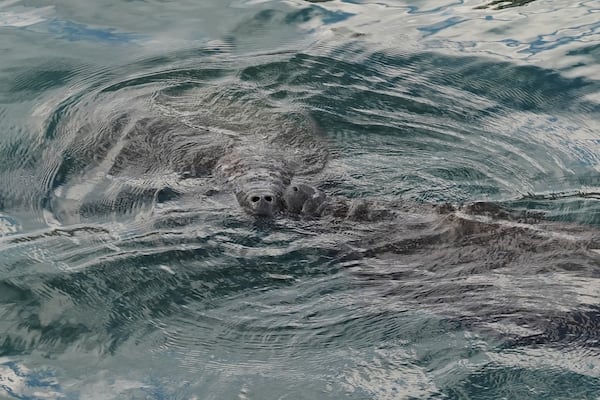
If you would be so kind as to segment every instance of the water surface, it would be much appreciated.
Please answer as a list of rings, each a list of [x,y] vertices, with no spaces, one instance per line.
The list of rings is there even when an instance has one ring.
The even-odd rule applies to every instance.
[[[590,1],[566,4],[548,1],[424,1],[416,5],[398,1],[181,1],[0,2],[0,293],[0,398],[106,398],[199,399],[595,398],[599,389],[598,338],[598,210],[600,40],[597,3]],[[119,158],[121,114],[134,119],[148,115],[179,122],[192,132],[207,127],[229,138],[252,141],[252,134],[280,129],[301,143],[315,134],[328,163],[300,177],[334,196],[413,205],[397,219],[365,223],[284,217],[264,222],[248,217],[239,208],[232,194],[209,175],[180,176],[173,166],[179,160],[170,153]],[[519,225],[468,231],[431,211],[429,204],[485,201],[544,214],[535,234]]]

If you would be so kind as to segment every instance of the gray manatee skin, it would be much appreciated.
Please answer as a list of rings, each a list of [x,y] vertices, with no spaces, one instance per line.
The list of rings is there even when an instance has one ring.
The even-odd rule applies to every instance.
[[[168,192],[177,195],[177,190],[172,190],[158,182],[156,186],[128,187],[129,179],[105,181],[104,197],[69,198],[68,193],[80,194],[100,186],[89,187],[88,182],[96,176],[104,175],[118,177],[161,176],[174,170],[181,179],[212,176],[226,190],[231,190],[243,211],[252,216],[271,218],[284,214],[309,218],[327,217],[357,221],[382,221],[394,219],[402,209],[411,208],[417,211],[418,205],[401,202],[388,202],[371,199],[350,199],[339,196],[329,196],[310,184],[291,181],[295,176],[320,171],[327,162],[326,147],[319,143],[312,124],[304,128],[305,135],[282,134],[273,132],[271,137],[250,132],[245,136],[232,138],[217,131],[189,126],[174,118],[140,116],[120,112],[100,129],[85,126],[78,131],[70,147],[79,151],[75,154],[69,149],[68,157],[78,161],[60,164],[49,204],[54,213],[62,220],[76,222],[77,217],[92,218],[96,214],[125,211],[143,202],[151,202]],[[507,212],[479,204],[463,208],[471,212],[503,218]],[[436,207],[439,213],[455,211],[441,205]],[[79,176],[77,171],[92,166],[89,171]],[[115,192],[114,198],[107,197]],[[420,211],[427,212],[422,206]]]
[[[150,209],[167,192],[171,198],[198,195],[224,194],[216,201],[231,202],[233,195],[245,213],[259,217],[273,217],[285,211],[282,195],[290,184],[292,177],[316,174],[325,168],[329,156],[326,135],[322,135],[316,122],[306,110],[264,95],[248,87],[246,82],[233,79],[224,86],[220,80],[182,87],[176,82],[159,82],[140,85],[120,84],[105,90],[90,92],[73,104],[70,114],[62,115],[59,109],[50,116],[54,122],[49,150],[40,155],[41,167],[34,177],[39,186],[28,190],[42,198],[41,207],[62,224],[79,223],[83,220],[120,214],[139,209]],[[32,193],[19,197],[36,198]],[[0,199],[5,204],[13,199]]]
[[[356,199],[352,200],[339,196],[328,196],[324,193],[316,188],[307,184],[301,183],[296,184],[291,184],[285,191],[283,195],[283,201],[285,209],[288,213],[305,217],[324,217],[341,218],[356,221],[379,221],[394,218],[394,204],[389,204],[371,199]]]
[[[241,154],[237,150],[219,159],[216,166],[215,170],[220,179],[231,186],[238,202],[245,211],[251,215],[259,217],[273,217],[281,212],[285,206],[283,198],[285,189],[290,185],[292,174],[283,159],[276,157],[266,157],[260,154]]]
[[[384,201],[371,198],[350,199],[339,196],[329,196],[313,186],[303,183],[292,183],[284,191],[282,197],[284,209],[288,214],[311,218],[326,217],[344,219],[349,221],[366,222],[391,221],[407,212],[418,212],[422,214],[453,215],[462,213],[466,215],[477,216],[494,220],[501,220],[524,223],[537,223],[544,219],[543,214],[529,211],[518,211],[505,208],[500,205],[484,201],[468,203],[461,205],[453,205],[448,203],[434,204],[419,204],[412,202],[400,200],[392,201]]]
[[[183,114],[148,113],[148,104],[159,103],[168,106],[173,99],[158,95],[150,103],[146,94],[129,100],[124,110],[121,97],[100,97],[98,102],[85,103],[79,118],[65,119],[59,129],[62,136],[58,150],[49,152],[44,164],[55,175],[40,177],[39,182],[49,182],[46,206],[62,220],[76,222],[78,217],[88,218],[113,212],[119,213],[179,195],[178,190],[188,190],[189,185],[181,184],[183,179],[196,178],[210,185],[199,189],[232,192],[243,211],[252,216],[271,218],[283,214],[312,218],[326,217],[358,221],[379,221],[392,220],[408,209],[425,213],[432,211],[426,207],[401,201],[381,201],[374,199],[350,199],[339,196],[330,196],[309,184],[291,181],[295,179],[307,181],[309,176],[324,169],[328,160],[327,145],[311,117],[303,112],[276,112],[262,104],[238,102],[211,89],[196,99],[206,99],[204,108],[181,101],[188,107]],[[502,217],[500,210],[482,210],[481,206],[471,211]],[[179,110],[182,104],[176,104],[168,109]],[[437,206],[438,212],[443,212],[444,206]]]
[[[313,218],[320,217],[326,217],[341,218],[358,221],[374,221],[383,219],[388,217],[392,217],[392,211],[387,212],[381,208],[379,203],[373,200],[359,199],[352,200],[344,198],[340,196],[328,196],[324,193],[316,188],[307,184],[301,183],[289,185],[283,195],[283,201],[286,211],[290,214]]]
[[[291,185],[286,189],[283,195],[283,199],[286,210],[290,213],[295,214],[299,214],[307,216],[316,216],[322,214],[324,204],[327,198],[325,194],[317,189],[309,185],[300,183]]]

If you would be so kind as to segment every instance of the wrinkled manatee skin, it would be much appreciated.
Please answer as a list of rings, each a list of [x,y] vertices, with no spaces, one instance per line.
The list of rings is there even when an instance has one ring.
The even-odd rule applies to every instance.
[[[232,187],[237,200],[243,210],[254,216],[263,217],[273,217],[280,213],[284,207],[283,195],[291,180],[291,174],[284,161],[276,157],[268,158],[261,155],[250,155],[239,152],[235,152],[221,158],[217,164],[216,171],[221,181]]]
[[[286,210],[290,213],[295,214],[300,214],[308,216],[316,216],[321,214],[321,209],[326,199],[326,197],[324,193],[311,186],[304,184],[293,184],[286,189],[283,195],[283,199]]]

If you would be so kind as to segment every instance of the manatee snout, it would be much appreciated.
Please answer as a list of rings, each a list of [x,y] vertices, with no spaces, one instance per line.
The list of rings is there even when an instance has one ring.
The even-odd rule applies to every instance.
[[[304,184],[299,183],[290,185],[280,190],[280,186],[272,185],[258,185],[254,182],[253,185],[245,187],[236,193],[237,200],[244,210],[251,215],[259,217],[273,217],[285,210],[288,213],[309,216],[317,216],[321,213],[326,202],[326,197],[324,193],[314,187]]]
[[[264,190],[253,190],[243,193],[237,195],[238,201],[245,210],[252,215],[262,217],[273,217],[281,211],[282,207],[282,203],[281,194],[275,191],[262,189]]]

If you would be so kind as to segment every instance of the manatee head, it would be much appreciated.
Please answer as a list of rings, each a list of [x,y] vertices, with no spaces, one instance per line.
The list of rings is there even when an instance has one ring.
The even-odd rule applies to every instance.
[[[236,196],[238,202],[244,211],[251,215],[259,217],[274,217],[286,208],[285,191],[290,185],[294,169],[283,155],[269,148],[248,146],[237,148],[219,160],[216,167],[216,175],[224,184],[231,185]]]
[[[260,217],[273,217],[283,210],[282,196],[285,189],[291,182],[291,173],[284,159],[274,154],[269,154],[263,149],[248,146],[234,150],[219,159],[215,168],[215,174],[222,183],[231,186],[239,204],[244,211],[253,216]]]
[[[293,184],[287,187],[283,195],[283,202],[285,207],[288,212],[296,214],[313,215],[317,215],[322,205],[326,199],[326,197],[324,193],[313,187],[305,184]]]
[[[254,184],[243,188],[236,192],[236,197],[241,207],[247,212],[252,215],[260,217],[272,217],[281,212],[283,208],[282,191],[277,186],[265,184],[265,185]]]

